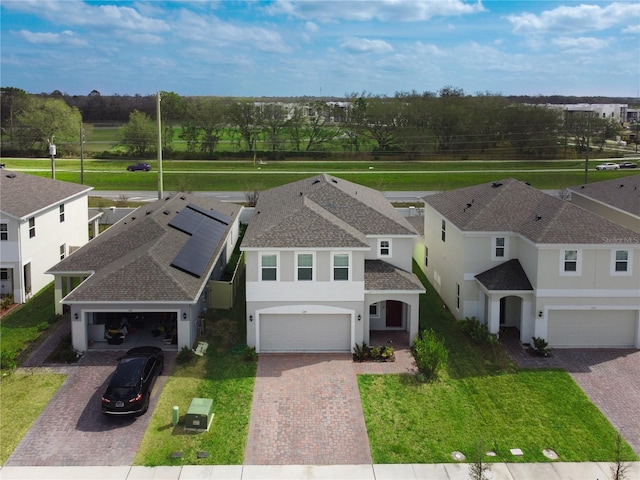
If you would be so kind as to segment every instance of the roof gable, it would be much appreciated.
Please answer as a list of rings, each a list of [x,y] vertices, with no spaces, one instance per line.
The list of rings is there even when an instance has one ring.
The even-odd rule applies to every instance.
[[[573,193],[595,200],[619,209],[633,215],[640,217],[640,174],[635,174],[629,176],[571,187],[568,189]]]
[[[242,248],[335,247],[356,248],[368,246],[366,235],[404,235],[417,236],[416,230],[392,207],[381,192],[323,174],[318,176],[281,186],[261,193],[256,206],[256,212],[248,227],[243,240]]]
[[[432,195],[424,198],[425,203],[429,204],[462,231],[497,231],[514,232],[522,235],[535,243],[554,243],[594,244],[621,243],[615,239],[625,238],[633,240],[638,238],[638,234],[576,205],[544,193],[522,182],[512,179],[508,179],[497,182],[487,183]]]
[[[26,174],[0,169],[0,210],[10,216],[18,219],[33,215],[39,211],[81,195],[90,193],[93,187]]]

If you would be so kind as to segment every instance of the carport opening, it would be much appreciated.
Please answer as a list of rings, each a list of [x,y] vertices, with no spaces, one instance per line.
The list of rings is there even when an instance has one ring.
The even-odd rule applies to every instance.
[[[89,348],[118,348],[127,349],[143,345],[159,346],[166,349],[177,348],[177,312],[94,312],[93,317],[93,322],[88,325],[89,343]]]

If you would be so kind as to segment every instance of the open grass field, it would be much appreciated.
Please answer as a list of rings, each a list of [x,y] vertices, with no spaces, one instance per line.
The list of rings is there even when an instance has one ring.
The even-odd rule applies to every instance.
[[[259,191],[302,179],[321,173],[328,173],[350,181],[384,191],[441,191],[508,178],[515,178],[529,183],[538,189],[561,189],[584,183],[585,175],[584,160],[540,161],[499,161],[491,162],[471,161],[457,162],[435,161],[347,161],[276,161],[256,166],[252,159],[231,161],[162,161],[163,189],[169,191]],[[85,184],[93,187],[97,190],[158,190],[158,161],[150,161],[152,172],[127,172],[126,167],[136,161],[108,160],[85,160],[83,164]],[[2,160],[9,169],[51,178],[51,159],[18,159],[8,158]],[[55,163],[56,179],[66,181],[80,183],[81,173],[80,159],[57,159]],[[591,161],[586,180],[591,182],[639,174],[640,170],[595,171],[594,167],[600,161]]]

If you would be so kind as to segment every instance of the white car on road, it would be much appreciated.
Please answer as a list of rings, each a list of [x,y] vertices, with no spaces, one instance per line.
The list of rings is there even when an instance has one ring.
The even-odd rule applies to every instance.
[[[596,166],[595,169],[599,171],[604,170],[617,170],[621,167],[616,163],[608,162]]]

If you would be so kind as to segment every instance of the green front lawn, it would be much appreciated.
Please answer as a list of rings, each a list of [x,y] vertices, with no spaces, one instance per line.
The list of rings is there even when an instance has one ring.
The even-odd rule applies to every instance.
[[[233,347],[239,345],[246,337],[244,318],[244,287],[241,281],[234,310],[209,310],[205,334],[199,339],[209,342],[209,347],[204,358],[186,351],[191,360],[183,364],[177,362],[167,381],[133,464],[149,466],[193,464],[242,464],[249,426],[257,362],[245,360],[242,350]],[[214,418],[209,432],[197,433],[184,431],[184,417],[193,398],[213,398]],[[176,427],[172,423],[173,406],[179,406],[180,422]],[[171,459],[172,452],[183,452],[183,459]],[[207,452],[210,457],[198,459],[197,454],[201,451]]]
[[[442,301],[427,283],[427,293],[421,297],[421,328],[432,328],[444,339],[450,353],[448,368],[439,381],[432,383],[418,383],[412,375],[361,375],[358,380],[374,463],[431,463],[452,462],[451,453],[457,450],[470,455],[479,442],[497,453],[497,457],[485,457],[487,461],[510,462],[543,462],[548,460],[542,453],[543,449],[550,448],[557,452],[561,461],[615,461],[616,430],[591,402],[566,372],[558,370],[517,370],[501,347],[479,347],[471,343],[458,327],[450,313],[442,307]],[[626,460],[638,460],[637,456],[625,442],[622,453]],[[510,455],[511,448],[520,448],[524,453],[523,458]]]

